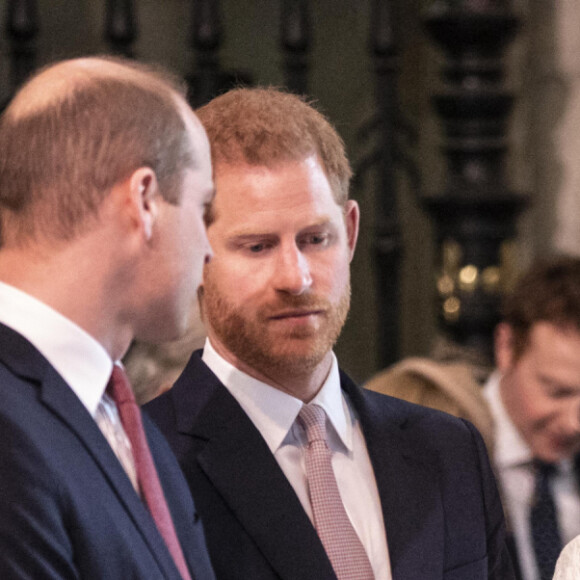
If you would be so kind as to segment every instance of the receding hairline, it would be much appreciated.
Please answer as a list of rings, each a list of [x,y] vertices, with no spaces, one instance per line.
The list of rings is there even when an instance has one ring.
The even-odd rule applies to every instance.
[[[71,59],[48,65],[39,71],[21,88],[7,108],[4,114],[6,118],[16,122],[40,113],[72,96],[79,87],[88,86],[100,80],[113,80],[133,84],[146,90],[165,93],[175,103],[175,108],[187,127],[193,149],[197,149],[197,142],[202,134],[205,139],[205,129],[197,116],[187,102],[185,90],[177,76],[172,76],[166,69],[158,68],[150,64],[121,60],[116,57],[106,55]],[[194,156],[194,166],[198,165]]]
[[[170,82],[164,83],[164,79],[155,76],[156,68],[136,64],[133,66],[112,57],[85,57],[58,62],[48,66],[41,70],[25,84],[15,96],[7,109],[5,114],[15,121],[42,111],[74,94],[75,89],[81,86],[90,84],[100,80],[110,79],[133,83],[146,89],[166,91],[173,96],[176,102],[184,100],[183,95]]]

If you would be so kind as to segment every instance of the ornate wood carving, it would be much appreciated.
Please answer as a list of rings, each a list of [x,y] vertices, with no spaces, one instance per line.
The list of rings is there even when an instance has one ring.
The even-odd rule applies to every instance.
[[[134,0],[107,0],[105,22],[105,35],[112,49],[113,53],[123,56],[133,58],[134,54],[132,46],[137,37],[137,24],[135,14]]]
[[[440,323],[444,333],[461,345],[476,348],[491,361],[493,329],[498,321],[500,294],[511,276],[509,260],[506,256],[507,242],[515,236],[516,217],[525,204],[525,197],[510,190],[505,180],[504,161],[507,145],[506,135],[507,123],[514,98],[503,86],[504,70],[502,60],[504,50],[515,34],[518,21],[508,0],[437,0],[426,12],[425,25],[430,35],[444,49],[446,60],[443,70],[443,90],[433,97],[435,109],[443,124],[445,135],[444,151],[448,164],[447,184],[439,194],[423,197],[424,205],[434,218],[440,255],[440,267],[437,284]]]
[[[378,192],[375,202],[376,215],[375,219],[374,248],[376,265],[379,330],[379,364],[384,367],[394,363],[399,357],[399,295],[400,291],[399,268],[402,250],[398,216],[396,178],[396,137],[398,130],[398,103],[397,94],[398,62],[395,38],[395,18],[393,2],[382,0],[373,0],[371,14],[371,46],[376,77],[375,89],[379,120]]]
[[[36,39],[40,30],[37,0],[10,0],[7,5],[6,10],[5,29],[9,40],[10,48],[10,94],[12,95],[16,90],[29,76],[36,66]],[[3,103],[3,109],[7,103]]]
[[[307,94],[307,76],[308,68],[307,63],[308,51],[310,47],[310,35],[311,35],[308,4],[307,0],[282,0],[281,32],[281,43],[284,54],[284,65],[286,81],[286,87],[291,91],[297,94]]]

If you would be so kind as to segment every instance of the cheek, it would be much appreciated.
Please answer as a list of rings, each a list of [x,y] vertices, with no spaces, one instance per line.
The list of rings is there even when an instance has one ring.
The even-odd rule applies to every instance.
[[[243,268],[235,261],[229,261],[214,255],[214,256],[204,271],[204,279],[207,283],[208,289],[211,289],[226,299],[231,305],[244,304],[256,294],[256,289],[259,285],[260,273],[259,269],[250,270]]]
[[[516,424],[521,430],[529,432],[535,429],[537,423],[542,421],[546,414],[545,397],[537,385],[521,372],[517,372],[509,378],[509,386],[507,390],[508,396],[508,409]]]
[[[531,424],[539,429],[543,428],[547,423],[556,420],[565,410],[566,405],[553,400],[541,392],[535,397],[529,398],[522,402],[522,413],[526,414]]]
[[[552,414],[550,407],[544,404],[542,400],[537,399],[535,400],[530,400],[523,402],[522,407],[522,411],[531,421],[535,423],[544,421],[548,417]]]
[[[338,260],[333,263],[325,267],[323,271],[324,285],[327,286],[332,295],[338,298],[343,294],[345,288],[349,282],[350,276],[350,269],[347,261],[342,260]]]
[[[201,214],[199,211],[195,211],[190,221],[189,231],[189,235],[194,241],[198,250],[198,252],[200,248],[205,248],[208,244],[208,240],[207,231]]]

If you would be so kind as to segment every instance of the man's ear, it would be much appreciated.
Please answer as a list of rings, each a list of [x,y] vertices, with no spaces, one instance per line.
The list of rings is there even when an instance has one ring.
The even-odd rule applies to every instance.
[[[350,251],[349,261],[352,260],[356,246],[359,230],[360,212],[358,204],[355,200],[348,199],[344,207],[344,215],[347,237],[347,241]]]
[[[514,362],[514,342],[513,331],[510,325],[504,322],[497,324],[494,336],[494,346],[496,367],[503,373],[504,373],[511,368]]]
[[[155,172],[150,167],[141,167],[134,172],[131,176],[129,182],[130,193],[137,225],[141,229],[146,240],[150,240],[153,232],[153,227],[158,217],[160,197],[158,184]]]

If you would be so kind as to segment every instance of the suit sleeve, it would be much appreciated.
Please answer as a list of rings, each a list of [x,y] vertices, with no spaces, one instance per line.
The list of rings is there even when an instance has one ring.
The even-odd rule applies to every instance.
[[[61,502],[58,486],[52,475],[52,470],[23,431],[4,417],[0,417],[0,578],[6,580],[42,578],[48,580],[64,580],[80,578],[72,557],[73,552]]]
[[[505,532],[505,522],[503,510],[497,486],[482,437],[473,425],[467,421],[464,421],[470,431],[477,453],[484,506],[486,517],[486,532],[488,551],[488,579],[493,580],[510,580],[515,578],[511,560],[506,543]]]

